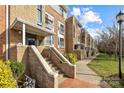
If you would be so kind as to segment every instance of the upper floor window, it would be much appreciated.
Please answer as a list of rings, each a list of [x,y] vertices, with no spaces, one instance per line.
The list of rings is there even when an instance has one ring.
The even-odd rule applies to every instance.
[[[38,5],[37,8],[38,19],[37,17],[38,24],[40,24],[41,26],[42,22],[42,5]]]
[[[54,17],[47,13],[45,13],[45,24],[46,28],[53,31],[54,27]]]
[[[60,21],[58,26],[59,32],[59,34],[64,34],[64,23],[63,25]]]
[[[64,48],[64,24],[59,21],[58,22],[58,47],[60,48]]]
[[[60,13],[63,17],[64,15],[64,11],[62,7],[60,7]]]

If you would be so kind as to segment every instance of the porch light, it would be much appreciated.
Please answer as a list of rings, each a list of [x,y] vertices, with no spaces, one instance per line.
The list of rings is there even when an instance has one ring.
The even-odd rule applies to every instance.
[[[18,33],[19,33],[19,36],[22,32],[20,29]]]

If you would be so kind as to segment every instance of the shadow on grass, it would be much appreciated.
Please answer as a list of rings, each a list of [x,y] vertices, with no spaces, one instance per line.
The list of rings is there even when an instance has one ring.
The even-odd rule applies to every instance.
[[[118,77],[118,74],[116,74],[106,77],[103,78],[103,81],[107,82],[111,87],[116,88],[124,88],[124,73],[123,75],[123,79],[121,81]]]
[[[114,62],[118,61],[117,60],[117,57],[114,57],[107,54],[100,54],[94,59],[92,60],[95,61],[100,62],[101,60],[104,61],[110,61],[110,60]]]

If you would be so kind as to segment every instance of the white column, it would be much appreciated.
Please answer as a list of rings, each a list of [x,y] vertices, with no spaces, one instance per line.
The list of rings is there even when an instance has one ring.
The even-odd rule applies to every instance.
[[[22,44],[25,45],[25,36],[26,38],[25,33],[26,33],[25,30],[25,24],[23,22],[22,31]]]

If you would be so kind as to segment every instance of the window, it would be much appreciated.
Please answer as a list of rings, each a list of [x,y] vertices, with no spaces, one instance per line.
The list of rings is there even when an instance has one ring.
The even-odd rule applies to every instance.
[[[45,24],[46,28],[52,31],[54,30],[54,17],[47,13],[45,13]]]
[[[64,32],[64,23],[63,25],[60,21],[59,23],[59,27],[58,25],[59,33],[60,34],[62,34],[63,36]]]
[[[64,48],[64,24],[59,21],[58,22],[58,47],[60,48]]]
[[[62,7],[60,7],[60,13],[63,17],[64,15],[64,11]]]
[[[64,48],[64,38],[60,37],[59,38],[59,42],[58,40],[59,46],[59,48]]]
[[[51,34],[51,36],[46,37],[44,43],[45,41],[45,45],[54,45],[54,38]]]
[[[38,16],[37,21],[40,26],[42,23],[42,7],[43,6],[39,5],[37,7],[37,12]]]

